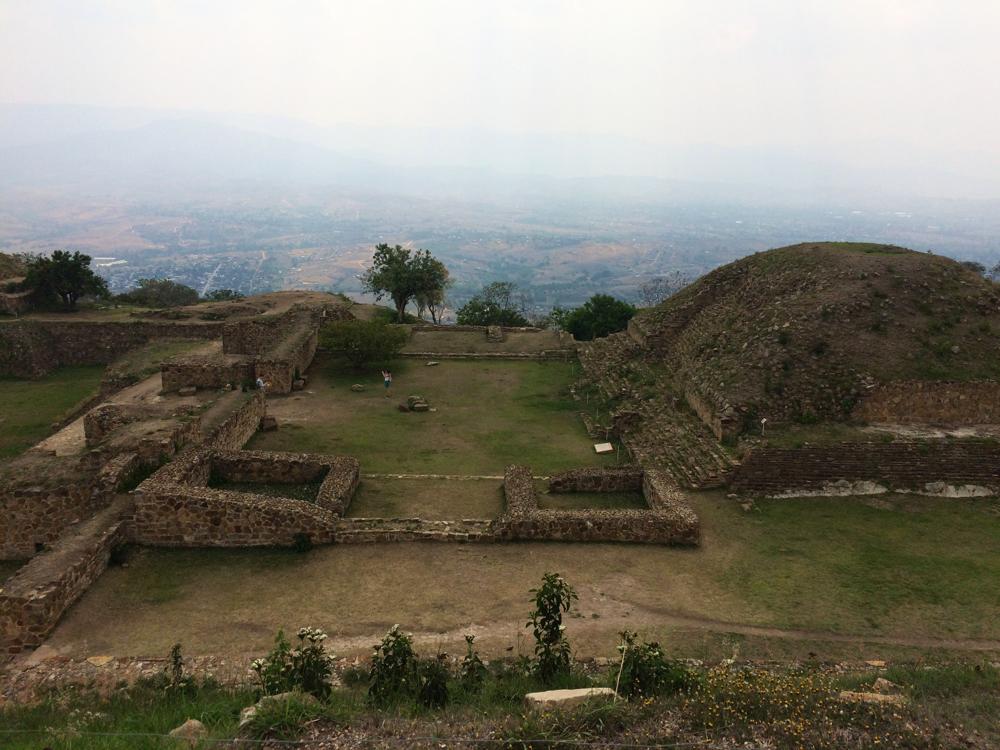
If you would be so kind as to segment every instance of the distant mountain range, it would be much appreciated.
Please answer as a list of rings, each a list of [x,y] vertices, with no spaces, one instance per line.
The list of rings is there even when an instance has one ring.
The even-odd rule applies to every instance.
[[[285,118],[81,106],[1,104],[0,109],[0,188],[56,187],[91,192],[199,192],[250,184],[311,187],[322,186],[391,193],[461,197],[470,200],[516,199],[520,197],[584,200],[606,197],[634,200],[711,201],[866,204],[921,198],[1000,199],[1000,169],[995,161],[976,155],[958,155],[950,162],[937,155],[915,155],[876,144],[831,150],[819,156],[792,149],[738,149],[704,145],[673,149],[624,138],[438,130],[400,127],[366,128],[351,126],[324,128]]]

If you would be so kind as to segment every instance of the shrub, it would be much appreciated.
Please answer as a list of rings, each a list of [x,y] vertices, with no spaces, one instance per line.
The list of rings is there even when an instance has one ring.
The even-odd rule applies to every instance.
[[[326,653],[323,644],[327,637],[322,630],[305,626],[298,631],[299,644],[293,649],[281,630],[276,637],[274,649],[265,657],[254,661],[250,666],[260,680],[263,693],[268,695],[297,690],[322,698],[328,695],[331,689],[330,682],[334,657]]]
[[[273,699],[261,702],[252,717],[241,730],[241,734],[250,739],[270,739],[282,741],[294,740],[301,736],[307,723],[322,716],[325,711],[322,706],[300,694],[293,693],[282,700]]]
[[[330,322],[321,329],[319,339],[324,348],[343,356],[355,367],[359,368],[372,363],[384,363],[396,356],[405,344],[409,335],[408,330],[377,321],[364,321],[355,320]]]
[[[426,708],[439,709],[446,705],[449,697],[448,686],[449,673],[445,661],[446,655],[439,655],[435,658],[419,661],[417,667],[417,701]]]
[[[540,588],[531,590],[534,595],[535,608],[530,615],[531,619],[525,627],[532,627],[535,640],[535,672],[544,683],[551,683],[555,678],[570,672],[571,654],[569,643],[564,634],[565,627],[562,623],[562,614],[569,611],[573,601],[578,598],[577,594],[562,577],[554,573],[545,573]]]
[[[475,635],[465,635],[467,650],[460,667],[460,681],[464,689],[471,693],[479,692],[487,674],[487,669],[474,647]]]
[[[383,706],[408,693],[412,693],[417,681],[415,656],[412,646],[412,637],[401,632],[398,625],[393,625],[380,644],[375,646],[370,670],[369,701],[378,706]]]
[[[122,301],[154,308],[164,308],[184,306],[197,303],[199,299],[197,291],[186,285],[167,279],[139,279],[137,288],[121,296]]]
[[[568,311],[560,311],[557,317],[563,329],[569,332],[578,340],[590,340],[606,336],[612,333],[624,330],[637,311],[633,305],[604,294],[596,294],[579,307]]]
[[[658,642],[637,643],[637,633],[626,630],[621,632],[622,644],[619,648],[622,658],[618,687],[618,693],[629,699],[652,696],[667,692],[674,693],[686,688],[692,684],[692,676],[686,668],[676,662],[666,658]]]
[[[517,327],[526,326],[530,324],[525,316],[526,298],[516,285],[510,282],[494,282],[485,286],[464,305],[456,311],[457,322],[461,325],[476,325],[480,326],[499,325]]]

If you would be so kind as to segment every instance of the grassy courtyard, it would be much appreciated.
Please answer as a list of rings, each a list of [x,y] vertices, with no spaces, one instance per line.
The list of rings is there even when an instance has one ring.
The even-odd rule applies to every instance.
[[[62,368],[38,380],[0,378],[0,460],[18,455],[49,435],[52,430],[52,424],[83,400],[97,393],[104,370],[103,366],[82,366]]]
[[[329,359],[318,358],[309,371],[308,390],[269,399],[268,411],[279,419],[280,430],[256,435],[248,446],[253,449],[344,454],[360,457],[364,473],[500,475],[509,463],[527,463],[537,475],[584,466],[613,464],[616,458],[596,456],[568,390],[578,374],[575,362],[444,361],[433,368],[418,360],[401,360],[393,366],[394,381],[390,398],[385,397],[379,371],[359,373],[335,368]],[[401,413],[396,405],[412,393],[424,396],[436,412]],[[365,392],[351,391],[352,383],[365,385]]]
[[[482,479],[472,480],[382,479],[365,478],[361,482],[346,515],[350,517],[410,518],[415,517],[431,520],[457,520],[469,518],[486,519],[495,518],[501,513],[503,506],[502,484],[497,480]]]
[[[333,545],[301,555],[287,550],[137,550],[128,567],[110,568],[58,626],[49,645],[77,655],[108,654],[164,655],[177,640],[191,653],[264,651],[279,626],[289,631],[307,623],[327,629],[335,652],[367,654],[375,638],[395,622],[416,633],[418,641],[458,653],[464,632],[476,633],[486,653],[501,655],[526,648],[524,623],[529,591],[546,571],[559,571],[579,590],[580,602],[566,626],[579,655],[612,654],[619,630],[629,628],[660,639],[672,653],[716,659],[738,650],[745,657],[885,658],[895,654],[1000,651],[1000,508],[991,500],[941,500],[902,496],[768,501],[747,512],[718,492],[691,498],[703,524],[703,544],[697,550],[638,545],[550,543]]]

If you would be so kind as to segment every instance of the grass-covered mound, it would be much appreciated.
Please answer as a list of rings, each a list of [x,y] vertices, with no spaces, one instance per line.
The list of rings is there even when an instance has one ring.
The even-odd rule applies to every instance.
[[[812,420],[847,416],[868,384],[901,380],[955,380],[992,379],[1000,375],[1000,292],[997,285],[952,259],[893,246],[861,243],[807,243],[757,253],[716,269],[654,308],[643,312],[635,322],[681,390],[692,391],[719,413],[730,407],[748,421],[764,414],[772,419]]]

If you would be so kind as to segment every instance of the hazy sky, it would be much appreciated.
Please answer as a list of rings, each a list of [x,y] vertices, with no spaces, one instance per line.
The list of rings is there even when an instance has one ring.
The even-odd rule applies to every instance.
[[[435,2],[204,0],[187,1],[0,0],[0,101],[156,107],[287,115],[327,126],[338,123],[476,127],[513,131],[620,134],[668,144],[801,145],[891,139],[918,148],[1000,151],[1000,3],[995,0],[803,0],[738,2],[734,0],[567,2],[560,0]]]

